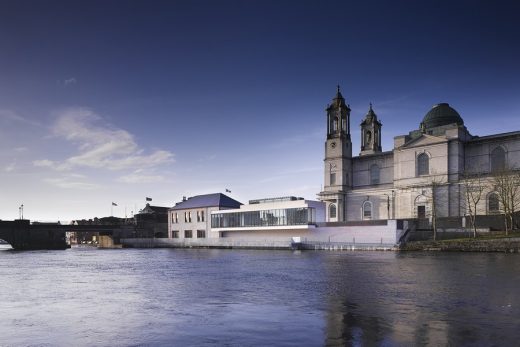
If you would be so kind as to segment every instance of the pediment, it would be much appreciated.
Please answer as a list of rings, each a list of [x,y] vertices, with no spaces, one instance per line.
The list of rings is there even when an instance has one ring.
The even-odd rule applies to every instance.
[[[448,141],[445,137],[441,137],[425,134],[423,134],[419,137],[411,140],[404,144],[401,148],[405,148],[416,147],[427,146],[441,143],[445,143]]]

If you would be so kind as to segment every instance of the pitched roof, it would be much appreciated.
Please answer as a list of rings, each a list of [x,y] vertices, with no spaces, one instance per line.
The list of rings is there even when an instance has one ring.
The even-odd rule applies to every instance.
[[[173,207],[169,210],[176,210],[198,208],[205,207],[234,208],[238,208],[243,204],[221,193],[216,193],[214,194],[199,195],[192,197],[190,197],[186,200],[178,203]]]
[[[167,207],[157,206],[153,206],[148,203],[146,205],[139,213],[167,213],[167,212],[169,208]]]

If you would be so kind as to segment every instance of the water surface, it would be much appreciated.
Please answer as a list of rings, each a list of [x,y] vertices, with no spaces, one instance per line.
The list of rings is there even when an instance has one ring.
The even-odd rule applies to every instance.
[[[129,346],[146,345],[169,346],[310,346],[373,345],[392,346],[425,344],[436,345],[516,345],[520,323],[520,274],[520,255],[443,253],[346,252],[309,252],[230,250],[146,249],[101,250],[85,247],[61,251],[41,251],[21,252],[0,250],[0,345],[17,346]]]

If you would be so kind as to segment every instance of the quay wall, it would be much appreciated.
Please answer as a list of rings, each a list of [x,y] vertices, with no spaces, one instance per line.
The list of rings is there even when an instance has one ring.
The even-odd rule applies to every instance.
[[[291,249],[291,240],[280,241],[266,240],[247,240],[205,238],[203,239],[182,239],[160,238],[131,238],[120,240],[123,247],[134,248],[233,248],[256,249]]]
[[[448,251],[461,252],[492,252],[515,253],[520,253],[520,238],[501,238],[503,239],[480,240],[475,240],[471,239],[465,240],[435,241],[415,241],[409,242],[399,248],[400,251]]]
[[[404,230],[397,230],[397,224],[395,220],[384,224],[372,225],[321,226],[314,228],[299,230],[271,230],[249,231],[245,230],[235,231],[225,231],[222,238],[199,238],[185,239],[163,238],[121,238],[122,247],[151,248],[167,247],[178,248],[239,248],[262,249],[302,249],[353,250],[381,250],[396,249],[396,245]]]

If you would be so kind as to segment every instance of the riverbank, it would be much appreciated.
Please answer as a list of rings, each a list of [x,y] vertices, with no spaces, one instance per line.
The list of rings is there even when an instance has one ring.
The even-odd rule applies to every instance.
[[[208,239],[196,240],[179,240],[175,239],[159,238],[121,239],[121,246],[125,248],[203,248],[226,249],[253,249],[276,250],[291,250],[295,249],[306,250],[351,251],[430,251],[453,252],[490,252],[513,253],[520,253],[520,236],[515,235],[512,237],[504,237],[490,238],[486,237],[474,239],[470,238],[435,241],[412,241],[400,246],[389,244],[375,244],[331,242],[313,242],[309,241],[295,244],[288,241],[252,240]]]
[[[455,252],[490,252],[513,253],[520,253],[520,237],[516,236],[514,237],[484,238],[470,239],[459,239],[435,241],[414,241],[408,242],[399,248],[400,251],[432,251]]]

